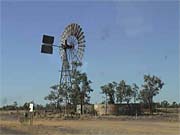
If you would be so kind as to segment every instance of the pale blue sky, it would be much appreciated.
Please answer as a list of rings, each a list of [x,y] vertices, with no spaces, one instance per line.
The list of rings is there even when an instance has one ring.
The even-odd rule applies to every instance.
[[[179,2],[162,2],[158,1],[150,2],[144,1],[126,2],[120,1],[113,2],[109,1],[105,2],[80,2],[44,1],[15,2],[3,0],[1,3],[1,76],[0,80],[1,104],[7,104],[16,101],[20,104],[24,102],[33,100],[37,103],[45,104],[44,96],[48,95],[50,86],[59,82],[59,75],[58,70],[60,69],[61,63],[58,50],[54,48],[54,55],[49,55],[41,54],[40,50],[42,35],[47,34],[55,36],[55,44],[59,44],[60,36],[67,25],[73,22],[80,24],[82,27],[86,37],[86,48],[84,60],[84,65],[81,69],[86,72],[93,83],[91,87],[95,90],[92,94],[91,102],[94,103],[102,101],[102,94],[100,94],[100,86],[112,81],[119,81],[123,79],[129,84],[136,83],[140,86],[143,84],[143,74],[150,74],[159,76],[166,84],[158,96],[154,97],[156,101],[169,100],[170,102],[179,100],[178,56],[179,46]]]

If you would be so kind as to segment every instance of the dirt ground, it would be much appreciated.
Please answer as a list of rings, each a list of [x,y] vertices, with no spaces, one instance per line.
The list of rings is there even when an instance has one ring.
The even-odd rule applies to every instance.
[[[112,117],[99,117],[87,118],[76,120],[66,120],[54,118],[35,118],[33,122],[33,125],[31,127],[28,121],[21,123],[15,113],[0,113],[0,134],[3,135],[58,135],[180,135],[180,124],[179,117],[175,117],[176,121],[172,116],[167,117],[166,115],[165,120],[162,116],[160,117],[143,117],[136,119],[133,117],[123,117],[125,116],[119,117],[114,116]]]
[[[1,127],[0,130],[0,134],[3,135],[29,135],[29,134],[21,131],[15,130],[5,127]]]

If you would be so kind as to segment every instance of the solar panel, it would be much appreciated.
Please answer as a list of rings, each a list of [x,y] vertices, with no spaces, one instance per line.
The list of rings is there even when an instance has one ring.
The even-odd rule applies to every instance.
[[[53,36],[43,35],[43,39],[42,42],[46,44],[52,45],[54,42],[54,37]]]
[[[53,52],[53,47],[52,46],[43,44],[41,47],[41,53],[43,53],[52,54]]]

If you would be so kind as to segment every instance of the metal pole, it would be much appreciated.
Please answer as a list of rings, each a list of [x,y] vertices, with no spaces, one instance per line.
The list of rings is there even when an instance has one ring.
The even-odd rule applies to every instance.
[[[32,127],[33,123],[33,112],[30,112],[30,124]]]

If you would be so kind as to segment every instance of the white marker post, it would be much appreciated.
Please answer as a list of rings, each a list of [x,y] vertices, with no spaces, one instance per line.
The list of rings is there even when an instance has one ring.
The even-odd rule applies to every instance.
[[[33,105],[34,104],[30,103],[29,107],[30,111],[29,109],[30,115],[30,125],[34,124],[33,123]]]
[[[30,109],[29,112],[33,112],[33,105],[34,104],[30,103],[29,108]]]

